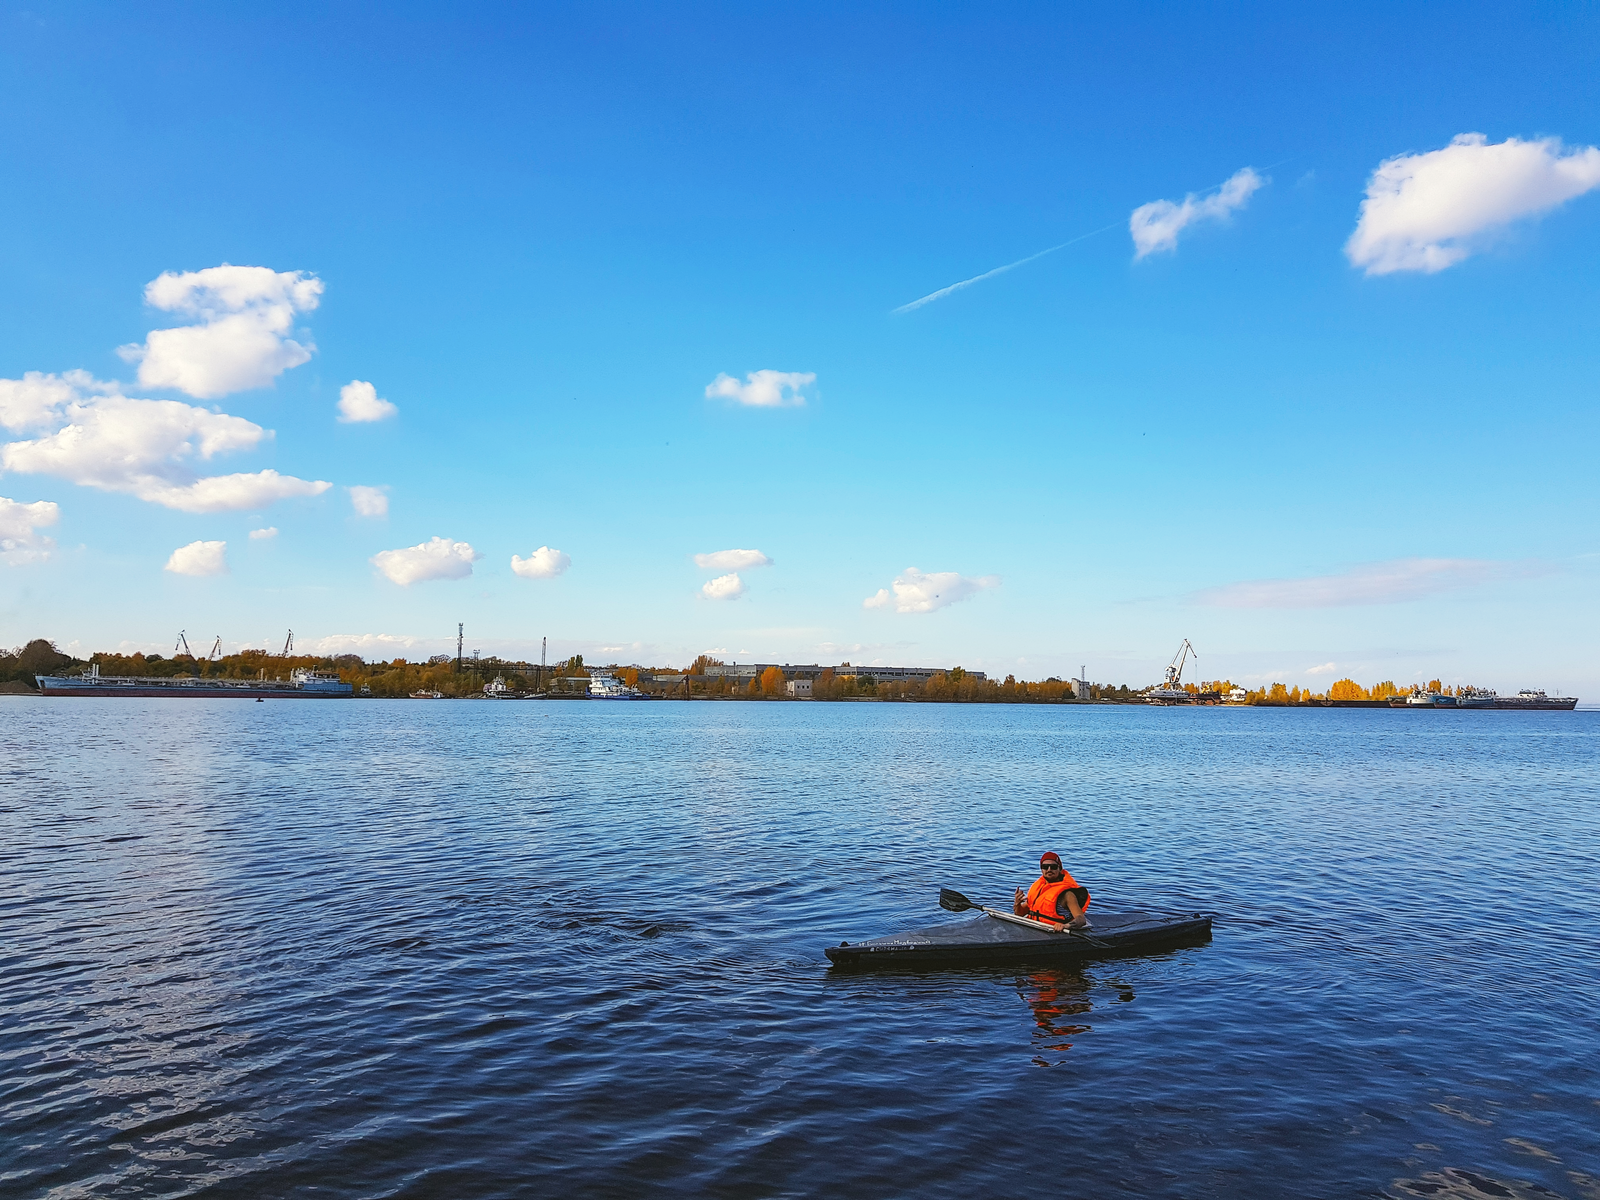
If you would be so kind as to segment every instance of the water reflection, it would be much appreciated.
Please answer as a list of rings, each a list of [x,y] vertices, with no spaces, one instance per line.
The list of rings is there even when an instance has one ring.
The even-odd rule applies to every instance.
[[[1065,1052],[1072,1048],[1072,1039],[1090,1030],[1091,1026],[1075,1020],[1091,1011],[1090,984],[1079,970],[1057,968],[1031,972],[1017,979],[1019,995],[1032,1011],[1036,1026],[1032,1037],[1036,1054],[1032,1061],[1041,1067],[1054,1065],[1042,1056],[1043,1052]]]

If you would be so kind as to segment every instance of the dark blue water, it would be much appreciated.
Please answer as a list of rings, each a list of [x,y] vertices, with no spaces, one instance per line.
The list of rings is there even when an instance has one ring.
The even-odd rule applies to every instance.
[[[0,1194],[23,1197],[976,1196],[1600,1196],[1600,1050],[1596,873],[1600,837],[1600,721],[1595,713],[1443,713],[902,705],[107,701],[0,700]],[[975,970],[886,975],[830,973],[822,946],[938,921],[941,884],[993,900],[1030,881],[1040,850],[1058,849],[1098,909],[1214,909],[1210,944],[1071,970]]]

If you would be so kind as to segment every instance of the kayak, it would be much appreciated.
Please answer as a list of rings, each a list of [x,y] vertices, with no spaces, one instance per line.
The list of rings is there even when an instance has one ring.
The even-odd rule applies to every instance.
[[[928,967],[1028,961],[1070,962],[1158,951],[1209,940],[1213,915],[1205,913],[1162,914],[1135,912],[1106,914],[1095,912],[1089,930],[1063,933],[1027,922],[984,915],[964,920],[828,948],[824,952],[836,967]]]

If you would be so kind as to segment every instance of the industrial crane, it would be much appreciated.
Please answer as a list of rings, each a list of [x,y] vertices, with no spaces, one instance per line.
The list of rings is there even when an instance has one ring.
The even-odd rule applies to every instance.
[[[221,657],[221,640],[220,635],[217,635],[214,645],[208,655],[208,661],[214,661]]]
[[[1181,677],[1189,656],[1199,657],[1186,637],[1180,646],[1172,661],[1165,670],[1165,677],[1162,685],[1147,690],[1144,694],[1145,701],[1154,704],[1193,703],[1194,697],[1182,688]]]
[[[180,630],[172,653],[176,657],[179,651],[179,646],[181,646],[184,654],[193,657],[192,653],[186,640],[185,631]]]
[[[292,654],[293,648],[293,632],[291,628],[287,634],[286,641],[281,656],[287,658]]]
[[[1186,637],[1181,645],[1172,662],[1166,669],[1163,689],[1181,690],[1181,676],[1188,656],[1193,655],[1196,659],[1199,657]]]

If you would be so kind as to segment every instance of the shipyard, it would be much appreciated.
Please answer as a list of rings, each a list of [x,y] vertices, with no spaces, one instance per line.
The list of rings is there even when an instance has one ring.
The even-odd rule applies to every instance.
[[[1276,683],[1253,689],[1225,680],[1186,680],[1199,656],[1185,637],[1158,683],[1142,686],[1090,682],[1086,665],[1074,677],[1028,681],[1008,675],[1002,680],[959,666],[727,662],[702,654],[684,668],[585,663],[579,654],[550,663],[544,638],[538,663],[464,652],[464,626],[458,624],[456,655],[434,655],[424,662],[368,662],[355,655],[295,655],[292,630],[278,652],[246,651],[224,656],[220,634],[206,656],[194,655],[180,631],[171,656],[96,654],[86,661],[73,659],[42,638],[0,657],[0,693],[49,697],[275,700],[380,699],[526,701],[788,701],[1081,704],[1126,704],[1173,707],[1371,708],[1412,712],[1574,710],[1580,700],[1528,687],[1508,695],[1472,685],[1449,686],[1437,679],[1401,687],[1388,680],[1366,688],[1347,678],[1316,694]]]

